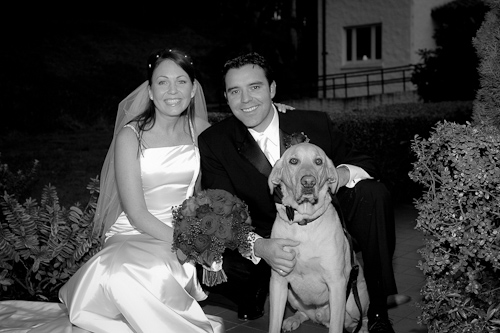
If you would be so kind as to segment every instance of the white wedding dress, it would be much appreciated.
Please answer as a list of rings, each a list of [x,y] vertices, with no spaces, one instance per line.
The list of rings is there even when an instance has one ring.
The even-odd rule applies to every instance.
[[[224,333],[224,325],[221,318],[205,314],[197,301],[205,299],[206,295],[198,283],[195,266],[188,263],[181,265],[172,249],[172,243],[159,240],[134,228],[129,222],[126,216],[123,212],[106,235],[107,239],[103,249],[78,270],[60,290],[59,296],[63,304],[38,302],[56,314],[48,320],[53,327],[56,320],[58,329],[36,331],[24,330],[10,330],[6,325],[2,331],[3,320],[12,328],[16,317],[20,312],[11,309],[15,303],[0,302],[0,332],[83,332],[87,330],[91,332],[121,333],[129,332],[164,333],[205,332]],[[171,147],[151,148],[143,150],[140,160],[144,194],[149,211],[165,223],[172,226],[172,207],[180,204],[193,193],[200,166],[198,148],[192,144]],[[14,315],[2,317],[2,303],[8,308],[14,311]],[[23,317],[25,322],[35,315],[29,313]],[[76,327],[69,325],[65,304],[69,313],[69,319]],[[38,328],[43,328],[42,323],[38,323]]]

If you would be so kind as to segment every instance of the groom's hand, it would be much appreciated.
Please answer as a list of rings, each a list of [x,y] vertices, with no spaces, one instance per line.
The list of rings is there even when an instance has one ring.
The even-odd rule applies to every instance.
[[[293,247],[297,246],[301,243],[293,240],[278,238],[269,239],[261,238],[256,240],[254,247],[254,251],[255,255],[263,259],[276,271],[281,275],[285,276],[291,272],[296,264],[295,253]]]

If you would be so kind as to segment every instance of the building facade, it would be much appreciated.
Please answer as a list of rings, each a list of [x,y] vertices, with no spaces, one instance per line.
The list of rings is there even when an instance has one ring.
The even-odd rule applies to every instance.
[[[319,97],[344,98],[416,89],[409,81],[411,66],[421,61],[417,50],[436,48],[433,37],[434,27],[431,16],[432,9],[451,1],[449,0],[318,0],[318,55]],[[349,76],[345,73],[364,72],[357,76]]]

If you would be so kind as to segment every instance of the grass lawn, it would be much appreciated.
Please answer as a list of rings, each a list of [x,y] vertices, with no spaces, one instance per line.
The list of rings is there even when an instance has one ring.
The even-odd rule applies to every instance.
[[[76,202],[86,204],[89,197],[89,192],[86,187],[90,180],[100,174],[101,167],[112,138],[112,129],[93,129],[67,133],[51,133],[27,135],[16,132],[5,134],[0,137],[0,144],[1,162],[8,164],[11,171],[22,169],[36,159],[40,162],[36,183],[31,192],[31,197],[39,201],[43,187],[49,183],[56,187],[60,202],[64,207],[68,208]]]

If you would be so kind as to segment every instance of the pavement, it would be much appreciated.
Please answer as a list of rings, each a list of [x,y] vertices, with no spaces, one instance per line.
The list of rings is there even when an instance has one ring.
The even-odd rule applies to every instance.
[[[424,246],[424,237],[422,233],[415,229],[417,212],[413,205],[409,204],[396,205],[395,211],[396,227],[396,248],[393,263],[394,270],[399,293],[411,296],[412,300],[408,303],[389,310],[389,315],[393,323],[393,327],[396,333],[428,333],[427,327],[418,324],[417,319],[421,312],[417,305],[421,300],[420,290],[426,281],[424,275],[417,265],[422,256],[416,251]],[[245,322],[238,320],[236,311],[209,304],[202,306],[205,313],[222,317],[225,323],[226,332],[235,333],[255,333],[268,332],[269,318],[269,299],[265,307],[266,314],[257,320]],[[306,321],[293,333],[324,333],[329,331],[326,327]],[[286,317],[292,313],[287,310]]]

